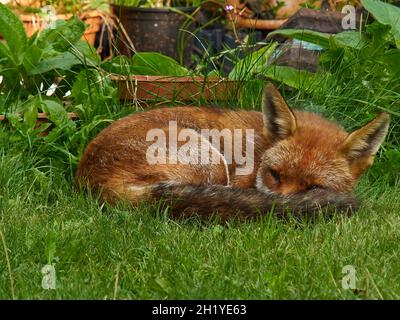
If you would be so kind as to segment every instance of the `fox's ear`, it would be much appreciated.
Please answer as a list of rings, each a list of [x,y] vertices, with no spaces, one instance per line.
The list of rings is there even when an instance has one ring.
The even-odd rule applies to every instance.
[[[282,140],[293,134],[297,127],[296,118],[277,89],[271,83],[267,83],[264,89],[262,100],[262,108],[264,128],[264,133],[271,142]]]
[[[381,113],[379,116],[361,128],[349,134],[343,145],[343,150],[349,161],[358,167],[356,176],[357,175],[361,174],[367,167],[373,163],[374,157],[385,138],[388,131],[390,120],[389,114],[385,113]]]

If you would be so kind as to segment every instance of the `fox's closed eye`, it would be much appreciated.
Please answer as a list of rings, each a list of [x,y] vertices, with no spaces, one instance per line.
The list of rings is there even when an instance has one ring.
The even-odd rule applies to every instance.
[[[281,178],[278,172],[272,169],[268,169],[270,170],[270,173],[277,183],[280,183],[281,182]]]

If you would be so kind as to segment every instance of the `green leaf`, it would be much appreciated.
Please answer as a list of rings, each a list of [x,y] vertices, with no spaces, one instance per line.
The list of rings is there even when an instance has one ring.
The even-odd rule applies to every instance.
[[[22,23],[14,13],[5,5],[0,3],[0,33],[6,41],[10,54],[12,54],[14,62],[18,62],[21,61],[21,56],[27,44],[27,37]]]
[[[69,52],[65,52],[54,57],[45,59],[41,61],[34,67],[28,71],[28,75],[35,75],[44,73],[53,70],[70,70],[72,66],[82,64],[81,60],[73,54]]]
[[[28,74],[30,74],[30,71],[34,69],[36,67],[40,60],[43,54],[43,50],[37,46],[35,45],[31,45],[29,46],[28,46],[25,52],[23,63],[24,67]]]
[[[208,79],[210,77],[220,77],[220,72],[218,70],[214,69],[210,71],[207,75]]]
[[[154,52],[138,52],[130,59],[125,56],[118,56],[109,61],[103,63],[102,67],[105,71],[121,75],[148,75],[171,76],[185,76],[190,75],[190,72],[170,57]]]
[[[316,75],[307,71],[297,69],[285,66],[272,66],[264,70],[263,73],[267,78],[285,83],[287,85],[297,89],[302,89],[306,90],[310,88],[315,79]]]
[[[49,99],[44,99],[42,102],[42,109],[46,114],[48,119],[57,126],[61,127],[62,126],[74,127],[75,126],[74,122],[70,119],[69,120],[68,114],[64,107],[59,103],[53,100]]]
[[[159,53],[151,52],[137,52],[132,58],[131,64],[132,72],[137,75],[149,75],[172,76],[185,76],[190,75],[190,72],[173,59],[167,56],[163,55]]]
[[[330,48],[332,45],[331,41],[333,41],[339,46],[344,47],[348,47],[356,49],[360,49],[367,45],[367,39],[364,34],[356,31],[347,31],[343,32],[333,35],[314,31],[310,30],[286,29],[277,30],[269,34],[268,37],[275,34],[282,35],[287,37],[296,39],[312,43],[326,49]]]
[[[9,49],[4,43],[0,42],[0,58],[2,59],[6,59],[11,61],[14,62],[13,60],[13,56]]]
[[[393,49],[388,51],[382,56],[381,60],[388,68],[394,75],[398,77],[400,74],[400,50],[398,49]]]
[[[91,101],[101,90],[101,84],[102,80],[100,74],[96,70],[88,69],[84,69],[77,75],[73,84],[71,91],[71,96],[73,97],[76,104],[82,104],[88,101],[93,102]]]
[[[6,114],[6,116],[7,119],[13,128],[19,129],[21,126],[20,120],[21,120],[20,116],[17,114],[13,113],[10,113]]]
[[[66,51],[73,45],[81,39],[83,35],[86,28],[86,24],[74,16],[67,21],[61,20],[56,20],[56,27],[52,29],[46,29],[42,32],[38,38],[38,43],[43,47],[50,45],[56,50],[62,52]]]
[[[31,99],[24,107],[24,111],[23,115],[24,117],[24,121],[23,121],[26,128],[32,129],[36,126],[37,120],[38,111],[37,104],[37,99]]]
[[[374,49],[373,50],[381,48],[390,44],[394,42],[394,38],[391,32],[391,27],[388,25],[382,24],[378,21],[374,21],[374,22],[368,25],[366,29],[367,34],[370,35],[371,39],[371,44]]]
[[[25,59],[24,65],[29,75],[34,75],[44,73],[53,70],[70,70],[75,65],[81,65],[85,64],[93,66],[98,64],[100,62],[100,58],[94,48],[89,45],[86,41],[79,40],[76,44],[70,47],[68,51],[61,53],[50,48],[46,48],[46,50],[42,50],[38,46],[34,45],[28,48]]]
[[[362,0],[361,2],[363,7],[367,10],[374,16],[376,20],[383,24],[391,26],[391,31],[395,39],[396,45],[399,49],[400,45],[400,8],[390,4],[375,0]]]
[[[118,90],[112,86],[112,83],[109,77],[104,75],[97,70],[88,68],[89,69],[83,69],[75,78],[71,91],[71,97],[73,98],[76,105],[82,104],[84,106],[82,114],[83,118],[91,118],[97,114],[101,114],[108,111],[115,102],[118,95]]]
[[[330,34],[323,33],[315,31],[303,29],[302,30],[298,29],[280,29],[282,30],[277,30],[272,32],[268,34],[268,38],[272,37],[274,35],[280,35],[288,37],[288,38],[292,38],[297,39],[316,44],[324,48],[328,48],[329,46],[329,40],[331,36]]]
[[[38,97],[34,97],[30,96],[29,98],[17,107],[16,111],[20,113],[22,116],[23,120],[20,129],[24,131],[25,133],[30,130],[34,129],[37,123],[37,119],[38,111],[39,101]]]
[[[368,43],[368,40],[364,34],[357,31],[346,31],[337,34],[333,36],[333,38],[337,45],[343,47],[350,47],[356,49],[361,49],[365,47]]]
[[[262,73],[262,70],[267,66],[269,58],[276,48],[279,43],[275,42],[271,44],[251,53],[247,55],[242,59],[237,62],[232,70],[229,74],[229,79],[238,80],[245,80],[251,78],[256,73]]]
[[[86,41],[80,39],[68,50],[80,59],[82,63],[97,65],[101,63],[101,58],[94,47],[92,46]]]
[[[116,74],[120,75],[124,75],[128,76],[129,75],[134,74],[134,69],[131,64],[131,60],[128,57],[124,56],[117,56],[112,59],[108,61],[102,62],[101,66],[105,71]]]

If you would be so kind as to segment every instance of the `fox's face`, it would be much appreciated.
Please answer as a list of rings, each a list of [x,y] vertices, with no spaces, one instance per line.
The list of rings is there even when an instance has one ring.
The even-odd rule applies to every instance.
[[[353,190],[354,186],[361,175],[373,162],[375,156],[387,133],[390,119],[388,114],[383,113],[363,127],[351,133],[347,133],[343,128],[315,114],[295,110],[291,111],[279,93],[272,85],[267,85],[264,92],[262,106],[264,125],[264,134],[270,146],[262,156],[260,166],[257,173],[257,188],[261,191],[271,193],[286,194],[297,193],[317,188],[349,193]]]

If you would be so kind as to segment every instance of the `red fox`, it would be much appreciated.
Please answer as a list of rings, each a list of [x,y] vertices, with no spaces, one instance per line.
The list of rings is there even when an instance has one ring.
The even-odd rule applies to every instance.
[[[373,162],[375,156],[387,133],[390,119],[388,114],[383,113],[361,128],[349,134],[342,127],[314,113],[290,109],[279,92],[272,84],[267,83],[262,98],[262,112],[201,107],[166,107],[134,114],[118,120],[102,131],[87,147],[78,166],[76,177],[77,183],[100,192],[101,199],[112,204],[121,199],[137,205],[139,201],[164,200],[170,207],[170,213],[174,216],[187,216],[193,214],[208,217],[218,214],[223,221],[234,215],[245,218],[273,212],[277,215],[282,215],[289,210],[294,213],[315,215],[320,212],[320,208],[333,207],[334,211],[353,212],[359,203],[351,193],[359,177]]]

